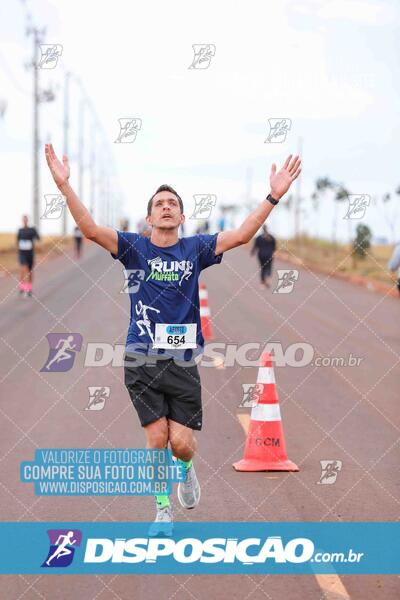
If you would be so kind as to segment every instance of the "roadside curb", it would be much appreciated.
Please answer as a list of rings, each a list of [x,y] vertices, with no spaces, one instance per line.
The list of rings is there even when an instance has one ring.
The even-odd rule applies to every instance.
[[[298,266],[303,266],[313,271],[317,272],[339,279],[346,281],[365,288],[370,291],[397,298],[400,296],[395,283],[391,286],[381,282],[371,280],[364,276],[360,275],[355,275],[338,272],[331,272],[315,264],[305,262],[301,259],[295,257],[286,251],[279,250],[274,254],[277,258]]]
[[[49,249],[42,249],[41,252],[36,252],[35,256],[37,262],[39,262],[43,265],[62,256],[63,252],[67,252],[73,249],[73,239],[66,244],[62,251],[58,249],[54,252],[54,248],[49,251]],[[0,279],[4,280],[14,275],[19,273],[20,269],[17,256],[17,251],[13,249],[4,251],[4,253],[16,254],[16,263],[11,267],[7,269],[3,268],[0,260]],[[41,258],[43,254],[47,255],[42,259]]]

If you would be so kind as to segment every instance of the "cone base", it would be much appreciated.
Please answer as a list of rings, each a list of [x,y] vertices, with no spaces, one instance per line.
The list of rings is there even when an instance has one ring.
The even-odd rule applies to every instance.
[[[265,461],[253,459],[243,459],[233,464],[234,469],[237,471],[248,472],[271,471],[289,471],[294,472],[299,470],[298,466],[290,460],[271,462],[273,461]]]

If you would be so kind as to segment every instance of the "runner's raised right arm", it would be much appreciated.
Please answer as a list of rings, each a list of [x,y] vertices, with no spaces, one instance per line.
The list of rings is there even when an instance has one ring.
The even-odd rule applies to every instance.
[[[95,242],[113,254],[118,254],[118,236],[116,231],[109,227],[102,227],[97,225],[88,210],[80,200],[72,188],[69,183],[70,169],[67,156],[63,155],[62,163],[57,157],[54,151],[52,144],[45,144],[45,151],[46,160],[54,180],[58,188],[66,198],[68,207],[77,225],[85,237]]]

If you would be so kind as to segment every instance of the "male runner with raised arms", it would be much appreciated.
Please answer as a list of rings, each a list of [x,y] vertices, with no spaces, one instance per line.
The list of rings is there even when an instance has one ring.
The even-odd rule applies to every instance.
[[[131,315],[126,343],[125,364],[125,383],[146,435],[148,448],[165,448],[170,444],[173,455],[185,464],[186,480],[178,484],[178,499],[184,508],[194,508],[200,500],[200,487],[192,461],[197,444],[192,431],[202,428],[201,387],[196,359],[203,350],[204,343],[200,322],[198,278],[203,269],[221,262],[223,253],[250,241],[278,202],[301,172],[299,157],[290,155],[278,173],[273,163],[270,176],[270,193],[237,229],[223,231],[212,235],[202,234],[178,239],[178,229],[185,219],[182,200],[171,186],[161,186],[149,200],[146,220],[152,229],[150,238],[134,233],[120,231],[97,225],[68,182],[70,171],[67,157],[63,156],[62,162],[56,157],[52,144],[46,144],[45,152],[47,162],[55,182],[67,201],[71,214],[84,236],[106,249],[129,270],[145,271],[136,293],[130,293]],[[172,512],[168,496],[156,496],[157,513],[150,535],[172,532]]]

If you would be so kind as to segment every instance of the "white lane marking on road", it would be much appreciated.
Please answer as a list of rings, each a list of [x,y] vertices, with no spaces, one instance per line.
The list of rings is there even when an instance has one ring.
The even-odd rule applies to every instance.
[[[338,575],[334,574],[313,574],[317,581],[317,582],[324,594],[324,600],[352,600],[342,581]],[[243,429],[246,436],[248,432],[250,424],[250,414],[246,413],[237,413],[238,420]]]
[[[348,592],[344,586],[339,576],[335,574],[314,574],[317,581],[324,593],[324,599],[329,600],[350,600],[350,596]]]
[[[250,420],[250,415],[247,413],[239,413],[238,412],[237,417],[244,431],[244,432],[246,436],[249,428]]]

